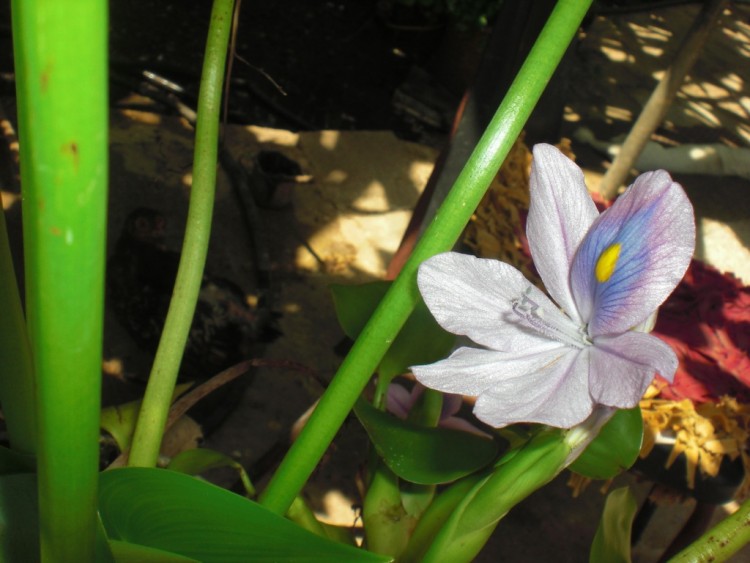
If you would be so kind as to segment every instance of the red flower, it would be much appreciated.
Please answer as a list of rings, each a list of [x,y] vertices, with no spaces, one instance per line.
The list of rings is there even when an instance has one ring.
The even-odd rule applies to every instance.
[[[722,274],[712,267],[693,260],[683,280],[661,308],[654,333],[671,345],[677,354],[680,363],[674,381],[671,385],[660,379],[663,387],[660,394],[661,398],[675,400],[688,398],[697,403],[717,400],[724,395],[735,397],[743,403],[750,403],[750,287],[743,286],[739,280],[730,274]]]

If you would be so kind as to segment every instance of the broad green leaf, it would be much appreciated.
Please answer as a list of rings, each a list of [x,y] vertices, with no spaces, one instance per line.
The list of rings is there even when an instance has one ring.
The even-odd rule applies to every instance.
[[[96,523],[95,554],[95,561],[98,563],[116,563],[111,544],[105,530],[103,523],[99,514],[97,513]]]
[[[643,432],[643,425],[640,408],[636,408],[619,411],[607,422],[598,435],[580,456],[570,466],[570,470],[592,479],[609,479],[630,468],[636,460],[641,447]]]
[[[384,357],[379,368],[379,374],[383,377],[389,379],[396,375],[403,373],[412,365],[427,364],[432,363],[445,357],[452,347],[455,337],[441,328],[434,319],[424,303],[420,300],[399,334]],[[332,285],[331,289],[338,319],[346,335],[353,339],[358,336],[389,287],[391,282],[374,282],[361,285]]]
[[[362,562],[377,562],[390,560],[363,550],[339,544],[315,535],[271,512],[254,502],[201,480],[173,471],[148,468],[131,467],[106,471],[100,475],[99,509],[110,540],[124,541],[174,553],[208,563],[245,561],[262,562],[298,561],[315,562],[341,561]]]
[[[38,507],[36,474],[28,473],[21,474],[0,476],[0,561],[19,562],[35,562],[39,560]]]
[[[198,448],[181,452],[171,460],[166,469],[192,475],[197,475],[209,469],[221,467],[228,467],[237,471],[249,498],[255,497],[256,492],[244,467],[234,459],[220,452],[204,448]],[[287,512],[286,517],[290,520],[303,528],[320,536],[342,543],[356,545],[349,529],[324,524],[318,521],[312,511],[307,506],[302,498],[298,497]]]
[[[339,323],[347,336],[352,339],[356,339],[389,287],[390,282],[383,281],[356,285],[332,284],[330,288],[332,293],[335,309]]]
[[[378,410],[360,398],[355,405],[355,412],[365,428],[379,455],[393,472],[401,478],[414,483],[426,485],[446,483],[454,481],[488,465],[498,454],[498,445],[492,440],[465,432],[443,428],[429,428],[402,420]]]
[[[611,492],[607,498],[599,525],[591,547],[589,562],[594,563],[631,563],[631,530],[637,507],[636,501],[628,487],[622,487]]]
[[[198,560],[161,550],[140,545],[117,540],[110,540],[110,546],[117,563],[198,563]]]
[[[245,469],[238,461],[220,452],[205,448],[197,448],[183,451],[176,455],[167,465],[167,469],[191,475],[197,475],[207,470],[220,467],[228,467],[237,471],[246,491],[249,496],[255,496],[255,490]]]
[[[0,446],[0,475],[8,475],[13,474],[34,472],[36,465],[34,457],[30,455],[21,453],[5,447]]]

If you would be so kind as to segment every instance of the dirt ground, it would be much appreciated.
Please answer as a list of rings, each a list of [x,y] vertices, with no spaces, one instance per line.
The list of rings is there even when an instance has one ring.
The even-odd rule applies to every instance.
[[[274,149],[297,161],[312,181],[293,186],[289,207],[263,211],[262,217],[282,335],[264,351],[267,358],[296,361],[314,368],[326,382],[343,358],[336,351],[344,336],[335,319],[328,286],[332,283],[355,283],[382,278],[447,133],[444,127],[435,127],[393,109],[393,94],[416,65],[429,68],[441,37],[413,38],[382,25],[373,0],[244,2],[237,48],[243,61],[236,61],[231,107],[234,124],[228,129],[227,144],[236,159],[250,168],[259,149]],[[626,132],[696,13],[695,5],[656,12],[595,18],[576,44],[562,135],[571,136],[583,124],[604,140]],[[114,111],[111,136],[110,249],[128,211],[142,205],[163,209],[168,217],[168,245],[179,249],[189,193],[192,132],[178,117],[131,111]],[[715,32],[658,135],[672,143],[717,142],[733,146],[750,145],[750,65],[750,6],[735,4]],[[138,86],[141,69],[158,71],[186,86],[188,100],[195,93],[210,3],[140,1],[112,4],[113,104],[123,101]],[[585,561],[605,498],[593,486],[574,500],[562,476],[516,509],[504,520],[477,561],[555,561],[559,563]],[[252,467],[275,443],[286,441],[292,424],[322,393],[320,382],[297,372],[259,368],[239,407],[205,443]],[[678,175],[696,206],[701,238],[699,252],[723,269],[736,271],[750,282],[749,180]],[[328,520],[355,525],[360,502],[354,479],[367,453],[367,437],[353,418],[344,427],[305,490],[312,507]],[[237,283],[249,294],[255,293],[250,244],[225,175],[221,174],[207,269]],[[118,323],[108,316],[105,355],[114,371],[136,376],[148,370],[150,357],[135,347]],[[677,505],[661,509],[636,553],[636,561],[653,562],[684,520],[689,506]],[[582,144],[573,144],[593,189],[607,165],[601,154]],[[210,476],[224,485],[233,482],[231,474],[218,472]],[[448,87],[438,97],[455,103]],[[641,502],[648,485],[635,485]],[[10,195],[11,216],[19,209]]]

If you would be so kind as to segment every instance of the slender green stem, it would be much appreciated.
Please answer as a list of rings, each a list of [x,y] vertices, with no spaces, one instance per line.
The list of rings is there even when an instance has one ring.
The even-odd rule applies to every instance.
[[[43,561],[94,561],[95,554],[102,329],[108,146],[107,141],[107,1],[101,0],[58,1],[54,0],[15,0],[12,5],[14,46],[20,138],[28,331],[38,382],[37,425],[38,478],[41,556]]]
[[[214,0],[206,47],[199,97],[195,141],[193,179],[185,238],[172,298],[134,435],[129,461],[130,466],[155,466],[178,372],[198,298],[209,242],[216,184],[219,122],[223,81],[228,43],[232,24],[233,0]]]
[[[697,563],[720,562],[726,560],[750,542],[750,500],[746,500],[735,513],[729,516],[707,532],[697,540],[669,561],[675,563]]]
[[[431,256],[452,249],[520,132],[567,48],[592,0],[560,0],[507,94],[449,194],[411,256],[363,330],[326,391],[303,431],[286,456],[261,498],[263,504],[274,512],[285,513],[327,448],[373,372],[413,309],[419,298],[415,274],[420,263]]]

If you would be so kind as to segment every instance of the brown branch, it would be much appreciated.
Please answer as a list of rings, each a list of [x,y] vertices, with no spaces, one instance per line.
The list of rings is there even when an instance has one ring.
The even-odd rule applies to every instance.
[[[710,32],[723,10],[725,0],[709,0],[704,5],[684,39],[675,58],[654,90],[629,133],[615,159],[600,182],[599,193],[608,201],[615,197],[619,188],[626,180],[638,157],[656,129],[662,122],[671,104],[706,42]]]

